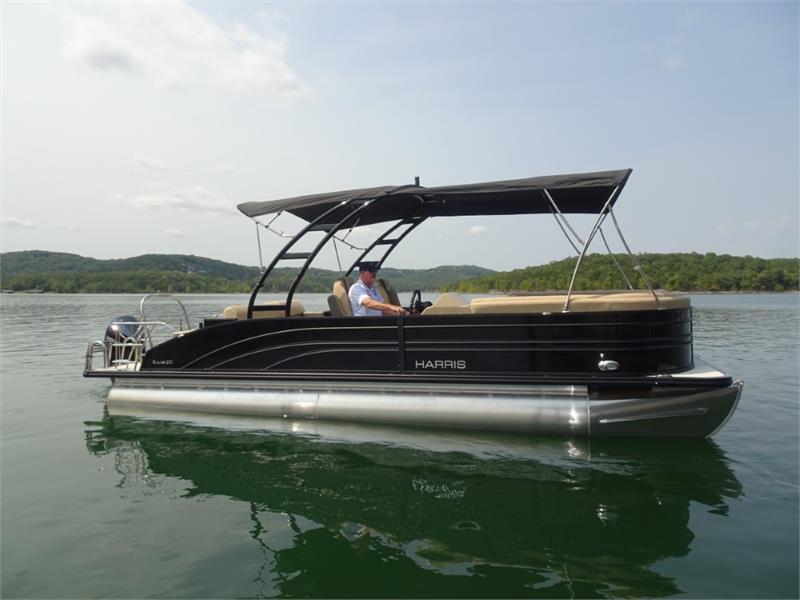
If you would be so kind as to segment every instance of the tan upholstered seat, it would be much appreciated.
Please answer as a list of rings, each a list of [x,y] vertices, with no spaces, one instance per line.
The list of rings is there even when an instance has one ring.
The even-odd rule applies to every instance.
[[[523,296],[505,296],[490,298],[476,298],[471,301],[469,311],[473,314],[533,314],[545,312],[563,312],[567,294],[550,293]],[[656,309],[656,302],[651,293],[647,291],[604,291],[602,292],[579,292],[572,295],[569,308],[570,312],[595,312],[652,310]],[[691,304],[689,295],[685,293],[657,291],[661,309],[689,308]]]
[[[384,302],[398,306],[401,305],[398,294],[392,285],[386,279],[377,279],[375,282],[375,287],[382,297]]]
[[[223,317],[228,318],[242,320],[247,318],[247,305],[232,305],[225,308],[223,312]],[[285,316],[285,310],[271,310],[267,311],[254,311],[253,318],[277,318]],[[291,304],[291,316],[302,316],[304,312],[304,305],[298,300],[293,300]],[[262,304],[276,306],[286,304],[282,301],[270,301]]]
[[[469,302],[457,293],[444,293],[438,297],[432,305],[424,310],[421,314],[426,315],[464,314],[468,314],[471,312]]]
[[[328,303],[332,316],[352,316],[352,310],[348,294],[353,282],[350,277],[343,277],[336,280],[333,284],[332,293],[328,298]]]

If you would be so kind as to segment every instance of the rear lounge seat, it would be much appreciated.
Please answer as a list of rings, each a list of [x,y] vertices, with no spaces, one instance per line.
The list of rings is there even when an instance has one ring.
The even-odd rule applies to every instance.
[[[569,312],[595,312],[652,310],[656,308],[656,302],[651,293],[646,291],[602,291],[574,293],[570,299]],[[492,298],[476,298],[471,301],[469,311],[473,314],[525,314],[563,311],[567,296],[566,294],[541,294],[521,296],[507,296]],[[665,309],[686,308],[690,307],[690,297],[687,293],[658,291],[659,308]]]
[[[477,298],[470,301],[455,293],[444,293],[432,305],[424,311],[422,315],[475,314],[537,314],[563,311],[567,296],[563,293],[544,292],[517,296],[504,296]],[[579,292],[572,294],[570,302],[570,312],[594,312],[652,310],[656,308],[655,300],[649,291],[600,291],[598,292]],[[690,308],[690,296],[682,292],[673,292],[657,291],[661,309]]]

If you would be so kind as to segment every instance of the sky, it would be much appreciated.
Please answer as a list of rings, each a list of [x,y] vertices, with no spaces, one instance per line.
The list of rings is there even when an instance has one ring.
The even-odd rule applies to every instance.
[[[633,252],[710,252],[767,257],[798,256],[800,100],[798,92],[799,19],[797,2],[564,2],[374,2],[250,2],[0,3],[0,250],[41,249],[108,259],[151,253],[193,254],[252,266],[259,262],[255,224],[235,209],[238,203],[354,188],[412,183],[415,175],[428,187],[564,173],[633,168],[615,212]],[[551,216],[431,219],[410,235],[385,264],[392,267],[419,268],[448,264],[472,264],[503,270],[541,264],[575,254]],[[262,251],[266,262],[286,241],[262,229]],[[354,230],[347,239],[357,246],[376,233],[375,226]],[[285,215],[272,226],[285,234],[296,230],[300,220]],[[579,233],[588,231],[594,217],[570,217]],[[336,268],[336,257],[327,251],[314,266]],[[615,235],[608,235],[613,250],[624,250]]]

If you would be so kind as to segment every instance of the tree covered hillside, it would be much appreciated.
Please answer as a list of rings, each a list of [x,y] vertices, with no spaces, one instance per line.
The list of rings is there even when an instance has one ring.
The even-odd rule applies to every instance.
[[[687,253],[637,255],[641,266],[655,288],[692,291],[777,291],[798,290],[800,258],[765,259],[745,256]],[[470,279],[444,287],[464,293],[552,290],[564,290],[568,288],[577,258],[569,258],[544,265],[494,274]],[[593,254],[584,258],[576,282],[576,290],[617,289],[627,287],[609,255]],[[635,288],[646,288],[643,280],[633,269],[630,258],[626,255],[614,255]]]
[[[153,271],[178,272],[190,274],[198,274],[213,278],[218,277],[233,280],[253,279],[258,276],[259,271],[258,267],[250,267],[192,255],[156,254],[148,254],[130,258],[103,260],[66,253],[34,250],[0,254],[0,266],[3,276],[11,276],[20,274],[110,272]]]
[[[40,251],[0,253],[0,285],[3,289],[19,291],[34,289],[59,293],[145,293],[158,291],[181,293],[248,293],[259,276],[259,267],[246,266],[190,255],[169,255],[153,254],[124,259],[100,260],[72,254]],[[798,290],[800,258],[767,259],[714,254],[673,253],[639,255],[640,262],[655,287],[664,289],[698,291],[775,291]],[[550,290],[567,290],[576,261],[575,257],[543,265],[505,272],[496,272],[476,266],[443,266],[420,270],[384,268],[380,275],[391,281],[399,291],[421,290],[455,290],[465,293]],[[609,255],[592,254],[584,259],[576,284],[577,290],[622,288],[624,284]],[[298,291],[328,293],[339,272],[311,268],[306,275]],[[286,291],[294,279],[296,268],[279,268],[272,273],[265,286],[267,292]],[[643,280],[634,272],[628,255],[615,255],[631,282],[638,288],[644,288]]]
[[[35,289],[57,293],[146,293],[158,291],[180,293],[241,293],[250,292],[259,275],[261,269],[190,255],[169,255],[153,254],[124,259],[102,260],[72,254],[41,251],[25,251],[0,254],[0,288],[19,291]],[[380,275],[390,280],[400,292],[418,289],[428,290],[469,278],[493,273],[493,271],[475,266],[442,266],[422,270],[385,268]],[[330,292],[333,281],[341,275],[331,270],[310,268],[299,288],[300,292]],[[298,268],[280,268],[274,270],[265,284],[264,290],[268,292],[286,291],[293,281]]]

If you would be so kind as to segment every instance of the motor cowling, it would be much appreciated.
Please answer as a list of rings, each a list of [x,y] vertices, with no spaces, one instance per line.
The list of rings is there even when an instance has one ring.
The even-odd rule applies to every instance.
[[[132,346],[119,346],[124,343],[131,344],[139,342],[143,332],[142,326],[140,322],[136,317],[127,315],[114,318],[109,324],[105,333],[105,341],[111,347],[110,358],[111,361],[126,360],[132,360],[136,349]]]

